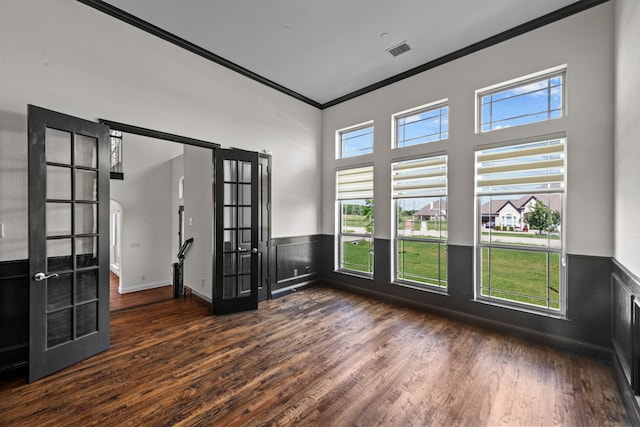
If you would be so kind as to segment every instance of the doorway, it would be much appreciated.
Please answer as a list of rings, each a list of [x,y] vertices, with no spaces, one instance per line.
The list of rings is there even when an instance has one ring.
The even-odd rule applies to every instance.
[[[211,148],[190,146],[175,141],[118,129],[121,143],[120,148],[125,153],[121,163],[121,174],[110,182],[112,200],[118,200],[112,211],[112,224],[120,219],[119,233],[112,229],[111,234],[114,240],[111,252],[111,311],[145,305],[173,298],[173,264],[178,261],[177,256],[183,241],[189,237],[187,233],[195,232],[184,225],[185,208],[193,210],[193,199],[200,197],[193,188],[187,188],[186,195],[184,189],[185,173],[193,184],[200,181],[193,176],[211,174],[211,163],[194,164],[188,160],[192,157],[211,158]],[[210,272],[203,271],[198,276],[197,284],[202,284],[203,277],[206,285],[210,283]],[[195,215],[191,215],[192,225],[204,225],[202,220],[193,221]],[[201,209],[205,213],[206,202]],[[195,252],[191,258],[199,258]],[[203,240],[200,245],[207,246]],[[185,160],[188,164],[185,172]],[[209,196],[209,205],[213,203]],[[195,291],[203,293],[200,288]]]

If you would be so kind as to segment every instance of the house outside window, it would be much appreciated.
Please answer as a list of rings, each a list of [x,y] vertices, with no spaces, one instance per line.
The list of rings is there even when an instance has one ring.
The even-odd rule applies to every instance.
[[[358,125],[337,131],[336,135],[337,143],[337,158],[348,158],[373,153],[374,145],[374,129],[373,122],[368,122],[363,124]]]
[[[447,243],[448,225],[447,180],[447,155],[440,155],[431,157],[392,163],[392,193],[395,216],[394,223],[394,273],[393,282],[421,289],[447,288]]]
[[[373,229],[374,225],[373,186],[373,165],[337,171],[337,183],[336,200],[338,219],[337,246],[337,270],[349,272],[371,278],[374,271],[374,252]]]
[[[564,136],[556,138],[480,150],[476,151],[477,244],[476,249],[476,299],[546,313],[562,314],[566,312],[565,256],[563,240],[565,180],[565,140]]]

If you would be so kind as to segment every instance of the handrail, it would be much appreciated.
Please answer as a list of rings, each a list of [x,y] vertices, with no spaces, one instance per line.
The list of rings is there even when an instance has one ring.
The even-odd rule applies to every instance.
[[[186,252],[190,246],[190,244],[194,241],[193,237],[191,237],[184,242],[178,253],[177,257],[180,259],[184,259]]]
[[[192,236],[184,242],[179,251],[177,256],[180,262],[177,263],[173,263],[173,278],[174,298],[184,297],[183,267],[185,255],[188,249],[194,240]]]

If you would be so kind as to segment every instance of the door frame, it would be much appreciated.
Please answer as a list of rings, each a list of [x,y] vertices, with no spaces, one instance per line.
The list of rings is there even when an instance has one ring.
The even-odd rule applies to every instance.
[[[97,122],[108,125],[110,129],[152,138],[165,140],[182,144],[212,149],[212,154],[217,149],[222,149],[220,144],[210,142],[198,139],[146,128],[102,118]],[[272,258],[271,243],[271,229],[272,177],[272,157],[270,153],[266,152],[258,153],[258,161],[267,159],[268,165],[267,181],[268,189],[268,205],[266,211],[268,215],[267,228],[268,241],[266,245],[268,286],[265,294],[263,290],[259,296],[259,300],[271,299],[271,269]],[[215,280],[216,264],[215,251],[212,251],[211,258],[212,272],[212,276]],[[211,296],[215,295],[214,284],[212,280]],[[215,233],[215,212],[212,225]],[[213,196],[215,204],[215,189]],[[214,244],[216,237],[214,233]],[[210,305],[213,307],[213,300]],[[265,211],[263,208],[263,216]]]
[[[215,150],[221,148],[220,144],[198,139],[170,133],[137,126],[101,118],[97,122],[108,125],[110,129],[146,137],[178,143],[191,146],[206,148],[211,150],[212,168],[216,168],[213,162]],[[212,275],[215,275],[215,256],[213,250],[211,254]],[[212,220],[212,228],[215,228],[215,211]],[[123,162],[126,162],[126,153],[123,157]],[[210,302],[211,309],[213,310],[213,301]],[[126,147],[123,144],[123,153]],[[213,283],[212,285],[212,296],[213,294]],[[215,192],[214,194],[214,204],[215,202]],[[182,236],[184,241],[185,236]]]
[[[261,225],[263,229],[258,234],[266,234],[264,243],[258,242],[258,248],[262,258],[262,271],[263,275],[258,279],[265,282],[259,283],[259,295],[258,293],[259,302],[272,298],[271,287],[271,207],[272,199],[271,184],[272,156],[268,152],[258,153],[258,163],[263,164],[266,169],[265,174],[258,177],[259,182],[258,185],[262,187],[262,191],[267,191],[267,197],[259,200],[259,204],[260,214],[262,218]]]

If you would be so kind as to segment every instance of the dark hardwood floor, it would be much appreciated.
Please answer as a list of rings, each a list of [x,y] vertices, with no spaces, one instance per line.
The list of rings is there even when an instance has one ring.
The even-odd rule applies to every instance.
[[[315,287],[262,303],[258,311],[215,317],[209,316],[210,308],[191,298],[168,300],[141,307],[116,311],[111,318],[111,349],[33,384],[27,384],[22,377],[0,381],[0,425],[174,425],[237,426],[241,425],[404,426],[437,425],[624,425],[629,424],[608,362],[549,348],[421,312],[392,305],[324,287]]]
[[[119,277],[112,272],[110,272],[110,311],[115,311],[127,308],[131,308],[156,302],[173,298],[173,287],[169,284],[166,286],[135,292],[120,294],[118,290],[119,284]]]

